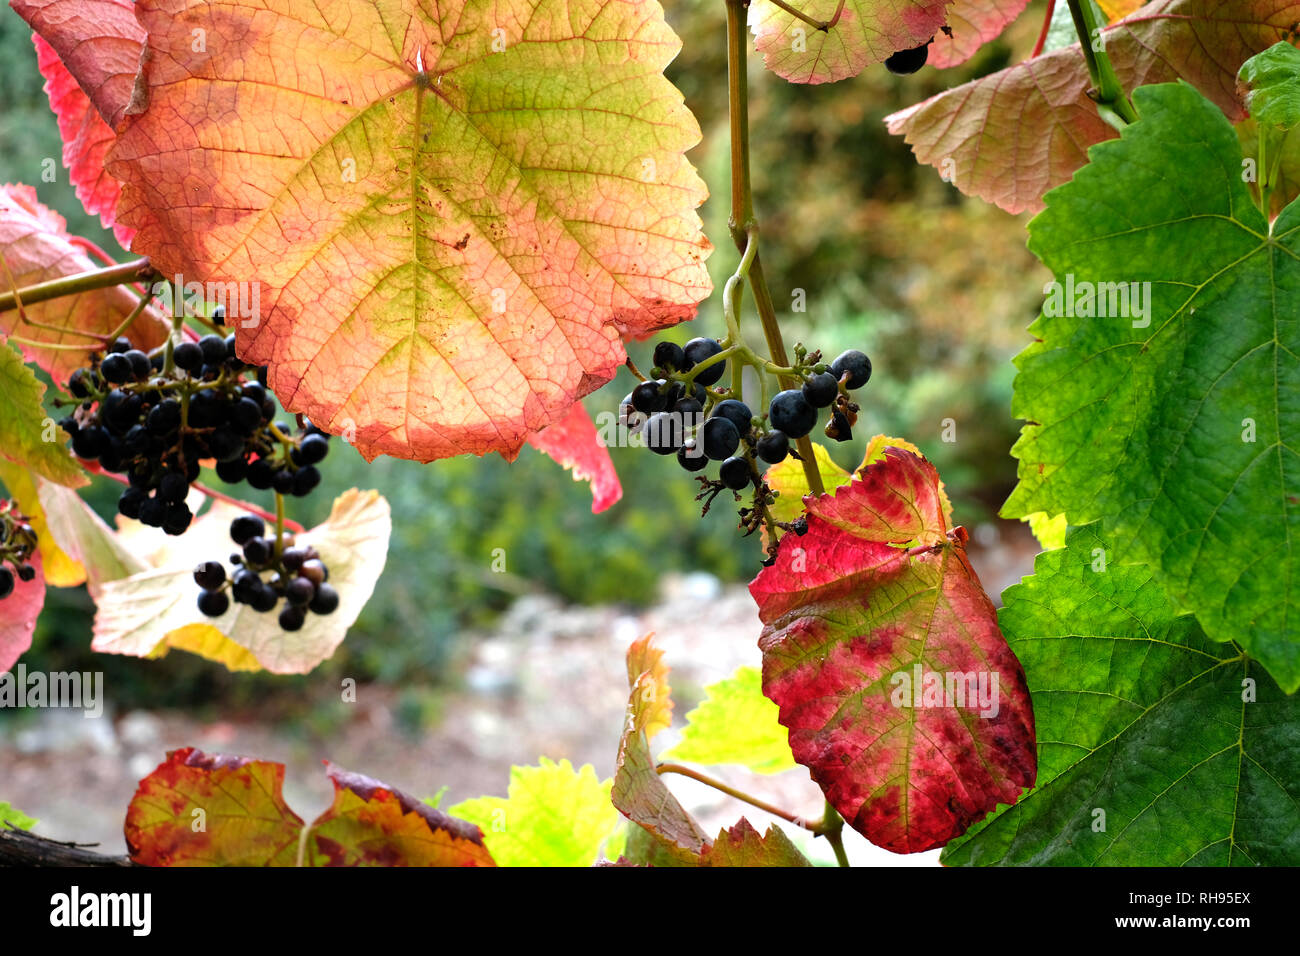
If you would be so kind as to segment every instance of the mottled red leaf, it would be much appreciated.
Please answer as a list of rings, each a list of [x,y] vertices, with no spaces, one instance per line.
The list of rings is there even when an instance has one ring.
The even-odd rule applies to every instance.
[[[1012,212],[1042,209],[1042,194],[1065,181],[1087,161],[1087,148],[1118,134],[1101,118],[1087,92],[1091,81],[1078,44],[1036,57],[947,91],[885,118],[891,133],[903,135],[919,161],[934,166],[964,192],[984,199]],[[1229,5],[1212,0],[1156,0],[1103,31],[1107,52],[1125,89],[1180,79],[1188,80],[1236,122],[1245,115],[1235,94],[1236,71],[1245,60],[1276,42],[1300,16],[1300,3],[1295,0],[1253,0]]]
[[[559,422],[529,436],[528,443],[570,470],[576,480],[588,480],[591,484],[593,498],[592,513],[602,512],[618,501],[622,495],[621,484],[607,449],[600,441],[594,425],[584,406],[579,402],[574,404],[567,416]]]
[[[131,103],[145,32],[137,20],[132,0],[10,0],[10,5],[53,49],[109,127],[116,128]]]
[[[116,222],[116,208],[121,191],[120,183],[104,171],[103,162],[115,136],[50,45],[37,33],[33,37],[37,55],[38,67],[46,80],[44,88],[57,121],[63,143],[62,159],[78,198],[88,213],[99,216],[105,228],[110,228],[121,245],[129,249],[134,230]]]
[[[643,336],[691,317],[710,288],[704,260],[710,249],[695,211],[707,192],[683,154],[699,140],[699,127],[662,71],[681,46],[654,0],[456,0],[431,7],[411,0],[310,4],[287,0],[140,0],[135,9],[149,34],[141,97],[121,128],[106,167],[124,183],[118,218],[138,230],[132,249],[151,256],[163,271],[211,282],[257,284],[260,315],[237,324],[241,358],[270,366],[271,385],[286,407],[335,432],[349,431],[366,458],[383,453],[422,460],[495,450],[513,458],[530,433],[565,419],[575,401],[610,379],[625,358],[621,336]],[[207,39],[196,51],[194,30]]]
[[[30,647],[37,620],[45,600],[46,585],[40,554],[36,551],[27,561],[37,572],[32,580],[24,582],[15,576],[14,589],[7,598],[0,599],[0,672],[8,671]]]
[[[928,54],[927,63],[936,68],[946,68],[965,62],[983,45],[999,36],[1007,26],[1015,20],[1028,4],[1029,0],[954,0],[948,9],[947,20],[952,36],[941,31],[936,34]]]
[[[99,268],[99,264],[70,242],[64,219],[37,201],[35,189],[26,185],[0,184],[0,251],[18,287]],[[106,335],[116,329],[138,303],[138,297],[131,289],[122,286],[86,292],[25,306],[28,319],[67,330],[61,333],[21,324],[17,309],[0,312],[0,334],[8,336],[19,332],[24,339],[55,344],[93,345],[85,336],[73,334],[71,329]],[[25,360],[36,363],[61,384],[73,370],[85,364],[87,353],[76,349],[60,350],[20,344]],[[158,312],[148,308],[133,324],[129,333],[141,348],[152,348],[163,342],[169,327]],[[3,273],[0,269],[0,290],[11,291]]]
[[[917,46],[939,33],[946,19],[946,6],[952,0],[846,0],[839,22],[824,33],[766,0],[752,0],[748,20],[755,37],[755,48],[763,55],[765,67],[791,82],[817,84],[854,77],[870,64],[882,62],[895,52]],[[793,5],[809,17],[825,23],[834,15],[840,0],[808,0]]]
[[[374,779],[327,764],[327,772],[335,788],[335,803],[312,824],[306,864],[321,866],[495,866],[477,826],[455,818]]]
[[[943,845],[1000,803],[1013,803],[1035,776],[1034,721],[1023,671],[998,629],[996,613],[965,556],[965,529],[947,527],[937,473],[928,460],[892,447],[834,494],[808,499],[808,533],[783,537],[774,563],[749,585],[763,620],[764,693],[777,704],[796,760],[808,767],[828,799],[853,827],[877,844],[897,852],[915,852]],[[953,696],[922,694],[937,679]],[[983,699],[966,699],[967,680],[972,691],[984,690]]]
[[[285,803],[282,792],[285,765],[234,756],[210,754],[189,747],[169,752],[165,761],[141,781],[126,813],[125,836],[131,858],[138,863],[151,866],[291,866],[295,863],[303,821]]]

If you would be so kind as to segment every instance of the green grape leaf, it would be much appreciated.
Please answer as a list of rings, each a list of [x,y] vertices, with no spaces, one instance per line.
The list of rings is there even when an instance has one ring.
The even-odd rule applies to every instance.
[[[1191,615],[1180,615],[1148,568],[1123,564],[1124,553],[1090,527],[1071,529],[1065,548],[1038,555],[1034,575],[1007,589],[999,623],[1025,669],[1038,725],[1039,777],[1036,787],[947,846],[941,860],[948,865],[1081,865],[1141,866],[1300,865],[1300,698],[1285,696],[1268,674],[1233,645],[1211,642]]]
[[[463,801],[448,809],[448,814],[480,826],[486,846],[499,866],[590,867],[601,858],[602,848],[610,856],[618,856],[607,845],[622,819],[610,800],[612,780],[599,781],[590,764],[575,770],[567,759],[556,763],[542,756],[537,767],[512,766],[507,798],[487,796]]]
[[[778,706],[763,696],[760,669],[743,665],[731,677],[707,687],[705,701],[686,715],[687,725],[678,744],[662,754],[662,758],[706,764],[739,764],[763,774],[781,773],[797,766],[790,749],[787,732],[778,722]]]
[[[1008,517],[1064,512],[1075,525],[1103,520],[1106,534],[1125,560],[1150,562],[1178,606],[1195,613],[1211,639],[1238,642],[1290,692],[1300,686],[1300,640],[1295,623],[1300,595],[1295,539],[1300,532],[1300,468],[1294,443],[1300,434],[1300,204],[1291,204],[1269,228],[1243,183],[1236,134],[1218,108],[1185,83],[1142,87],[1134,94],[1141,119],[1118,140],[1099,145],[1071,183],[1049,193],[1047,209],[1030,224],[1030,248],[1056,275],[1042,315],[1030,329],[1037,341],[1019,355],[1012,412],[1029,421],[1015,446],[1020,482],[1002,511]]]
[[[48,480],[75,487],[90,483],[84,470],[72,456],[63,441],[65,434],[46,413],[42,404],[46,388],[24,362],[23,358],[0,337],[0,393],[5,397],[0,406],[0,456],[25,467]]]
[[[1271,47],[1247,60],[1242,66],[1238,74],[1239,87],[1245,90],[1244,103],[1251,116],[1261,125],[1285,131],[1300,124],[1300,50],[1282,40]]]
[[[4,801],[0,801],[0,827],[7,827],[30,830],[40,821],[31,817]]]
[[[766,834],[761,835],[743,816],[736,825],[722,830],[718,837],[702,856],[702,865],[712,867],[808,867],[812,865],[780,828],[774,825],[769,826]]]
[[[1067,515],[1061,514],[1050,516],[1044,512],[1037,512],[1022,517],[1020,520],[1028,523],[1031,531],[1043,549],[1048,550],[1064,547],[1068,524]]]

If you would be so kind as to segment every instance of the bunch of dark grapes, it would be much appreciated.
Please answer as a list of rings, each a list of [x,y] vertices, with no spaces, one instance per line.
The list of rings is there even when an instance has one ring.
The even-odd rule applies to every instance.
[[[165,351],[149,356],[120,337],[104,356],[93,356],[89,366],[73,373],[66,388],[80,402],[76,412],[59,423],[71,435],[73,452],[82,459],[97,460],[104,471],[125,475],[129,483],[117,503],[121,514],[176,536],[188,529],[193,516],[186,502],[191,483],[198,478],[201,460],[215,461],[218,477],[231,484],[246,481],[253,487],[301,497],[311,492],[322,480],[317,465],[328,454],[328,435],[312,426],[296,429],[274,419],[278,406],[266,388],[265,369],[251,369],[235,355],[234,336],[209,335],[174,345],[171,370],[165,370]]]
[[[30,582],[35,576],[35,568],[28,563],[37,546],[37,537],[32,525],[18,510],[16,502],[4,500],[0,502],[0,599],[6,598],[15,591],[16,581]]]
[[[308,612],[328,616],[339,606],[339,593],[328,583],[329,571],[314,548],[296,546],[292,535],[283,535],[278,546],[273,536],[268,539],[263,519],[250,513],[233,519],[230,530],[231,538],[242,550],[230,556],[231,564],[237,569],[228,577],[225,565],[218,561],[206,561],[195,567],[194,578],[200,589],[198,608],[207,617],[219,617],[227,612],[232,600],[261,613],[271,612],[284,601],[277,619],[285,632],[302,629]]]

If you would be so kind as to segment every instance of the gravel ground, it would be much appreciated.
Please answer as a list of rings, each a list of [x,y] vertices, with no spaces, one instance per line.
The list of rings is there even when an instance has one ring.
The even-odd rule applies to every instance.
[[[138,781],[158,764],[167,750],[189,745],[212,751],[244,754],[286,763],[286,799],[299,815],[309,820],[328,805],[331,794],[320,763],[326,758],[423,797],[448,785],[443,807],[470,796],[505,793],[511,764],[534,764],[539,755],[593,765],[601,778],[612,775],[627,693],[624,653],[629,642],[652,631],[672,670],[675,723],[654,742],[658,752],[676,743],[684,714],[699,702],[706,685],[730,675],[741,664],[759,664],[756,642],[760,627],[752,599],[743,587],[723,588],[707,574],[666,577],[661,602],[637,615],[611,607],[567,607],[546,596],[521,597],[489,633],[479,635],[461,689],[444,697],[441,720],[416,740],[398,729],[394,714],[401,688],[361,686],[355,703],[342,703],[339,688],[323,684],[312,693],[342,709],[339,731],[319,742],[265,720],[196,721],[183,712],[113,712],[110,687],[106,719],[87,720],[77,711],[44,710],[31,722],[0,721],[0,797],[40,820],[36,831],[51,838],[100,843],[105,852],[123,852],[122,818]],[[1001,522],[997,528],[976,528],[970,558],[990,594],[997,594],[1031,570],[1036,544],[1020,525]],[[823,802],[805,770],[764,778],[740,768],[714,768],[709,771],[734,786],[808,817],[818,816]],[[710,833],[745,816],[761,830],[775,819],[686,778],[671,777],[670,787]],[[902,857],[880,850],[846,830],[846,846],[854,865],[934,865],[939,851]],[[815,861],[833,860],[824,844],[791,833]]]

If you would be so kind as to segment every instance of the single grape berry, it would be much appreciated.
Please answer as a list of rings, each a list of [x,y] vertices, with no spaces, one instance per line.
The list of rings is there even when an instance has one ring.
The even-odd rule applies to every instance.
[[[328,579],[328,570],[322,561],[318,558],[311,558],[303,562],[299,570],[299,574],[306,578],[319,587],[322,584]]]
[[[329,449],[329,440],[319,434],[309,434],[303,438],[298,449],[298,455],[299,463],[303,465],[316,465],[327,456]]]
[[[703,337],[698,337],[688,342],[684,348],[684,355],[692,368],[723,351],[722,346],[716,340]],[[705,387],[713,385],[723,376],[727,364],[724,360],[712,365],[697,375],[694,380],[698,384]]]
[[[229,609],[230,601],[228,595],[222,590],[201,590],[198,599],[198,607],[203,614],[209,617],[219,617]]]
[[[107,431],[99,426],[90,426],[79,430],[72,440],[72,447],[74,454],[83,459],[92,460],[98,458],[101,453],[110,447],[110,440]]]
[[[752,421],[752,412],[747,404],[741,401],[733,399],[727,399],[717,403],[710,418],[725,418],[731,421],[742,438],[749,433]]]
[[[653,355],[653,362],[655,367],[668,371],[684,371],[688,367],[684,351],[682,347],[673,342],[663,341],[656,345]]]
[[[631,394],[631,404],[638,411],[648,414],[663,411],[666,406],[667,402],[665,393],[661,391],[661,386],[667,384],[662,380],[652,380],[636,385]]]
[[[316,587],[309,579],[302,577],[294,577],[287,586],[285,592],[286,599],[293,605],[304,606],[310,603],[316,592]]]
[[[298,469],[293,474],[293,482],[291,492],[295,497],[303,497],[307,495],[317,487],[321,480],[321,473],[315,466],[309,465]]]
[[[131,366],[134,377],[138,380],[148,379],[152,371],[148,354],[138,349],[132,349],[123,354]]]
[[[219,477],[222,481],[231,484],[236,484],[244,480],[248,471],[248,461],[242,456],[229,461],[222,461],[218,462],[216,470]]]
[[[865,354],[857,350],[847,350],[834,360],[831,366],[831,371],[838,382],[847,371],[849,377],[846,383],[846,387],[851,390],[859,388],[866,384],[871,377],[872,367],[870,360]]]
[[[216,561],[207,561],[198,565],[193,572],[195,582],[202,588],[206,590],[215,590],[221,587],[226,581],[226,572],[223,564]]]
[[[823,408],[833,404],[838,394],[838,377],[829,372],[813,374],[806,380],[801,389],[802,393],[809,404],[816,408]]]
[[[260,384],[256,382],[244,382],[241,387],[241,393],[244,398],[250,399],[260,406],[267,400],[267,394],[265,388]]]
[[[15,579],[11,570],[7,567],[0,566],[0,600],[7,597],[15,590]]]
[[[204,353],[199,344],[187,341],[177,344],[173,349],[173,362],[175,366],[191,374],[197,373],[202,367],[204,360]]]
[[[677,451],[677,459],[680,465],[689,472],[699,471],[707,467],[709,460],[692,441]]]
[[[105,357],[100,366],[101,372],[106,381],[115,384],[126,384],[134,379],[134,372],[130,360],[126,358],[124,354],[113,353]]]
[[[734,424],[728,418],[715,416],[706,421],[702,429],[702,447],[706,457],[717,462],[732,457],[739,446],[740,434]]]
[[[679,415],[669,412],[658,412],[650,417],[645,428],[647,446],[653,451],[661,455],[673,454],[683,446],[684,436],[683,419]]]
[[[725,486],[734,490],[740,490],[744,488],[750,483],[751,478],[750,465],[744,457],[732,457],[725,460],[720,467],[719,477]]]
[[[305,613],[302,607],[287,604],[281,611],[278,618],[280,627],[285,631],[293,632],[301,629],[305,621]]]
[[[245,568],[235,573],[232,583],[232,594],[235,601],[244,604],[252,604],[261,587],[261,578],[255,573]]]
[[[223,364],[226,360],[228,353],[225,337],[214,334],[209,334],[204,336],[199,340],[198,345],[202,353],[204,363],[215,366]]]
[[[265,613],[273,610],[278,603],[278,596],[270,585],[263,582],[259,586],[249,605],[258,613]]]
[[[166,533],[173,536],[183,534],[189,527],[194,516],[186,503],[182,502],[169,505],[165,514],[162,528]]]
[[[250,514],[246,514],[235,518],[231,523],[230,534],[232,539],[236,544],[243,545],[252,539],[262,536],[265,531],[265,525],[260,517]]]
[[[309,605],[310,612],[320,615],[328,615],[334,612],[338,607],[340,598],[336,589],[329,584],[321,584],[316,589],[315,595]]]
[[[681,416],[687,427],[693,427],[702,415],[704,406],[694,398],[683,398],[673,406],[672,411]]]
[[[141,507],[148,498],[147,492],[139,487],[132,486],[124,490],[118,499],[118,512],[129,519],[139,519]]]
[[[281,562],[285,569],[290,572],[296,572],[308,557],[306,549],[298,547],[291,546],[286,548],[282,551],[281,558]]]
[[[885,61],[886,68],[891,72],[897,75],[907,75],[915,73],[927,62],[929,45],[932,39],[917,47],[896,52],[889,56]]]
[[[817,410],[806,401],[801,391],[791,389],[779,392],[771,401],[769,408],[769,421],[774,428],[783,432],[790,438],[799,438],[808,434],[817,422]]]
[[[18,578],[24,582],[29,582],[33,580],[35,576],[35,568],[30,565],[24,564],[19,567],[17,571]]]
[[[173,399],[167,399],[151,409],[146,419],[145,425],[150,434],[160,438],[165,437],[173,432],[179,427],[181,419],[181,407],[179,402]]]
[[[272,550],[270,542],[262,537],[253,537],[243,543],[243,554],[246,561],[250,564],[256,566],[264,565],[270,558]]]
[[[251,487],[258,490],[265,490],[271,487],[273,482],[273,473],[270,463],[264,459],[258,459],[249,463],[246,475],[246,480]]]
[[[759,458],[768,464],[776,464],[784,460],[789,454],[789,442],[788,437],[783,431],[773,430],[759,439],[755,446],[755,451]]]
[[[159,486],[158,495],[168,503],[178,503],[184,501],[189,491],[189,484],[184,474],[169,472],[163,476]]]
[[[108,348],[107,351],[110,354],[119,354],[124,353],[132,348],[132,344],[129,339],[123,336],[119,336],[115,340]]]
[[[164,501],[157,497],[151,497],[142,502],[139,514],[139,520],[148,527],[162,528],[166,519],[168,507]]]

